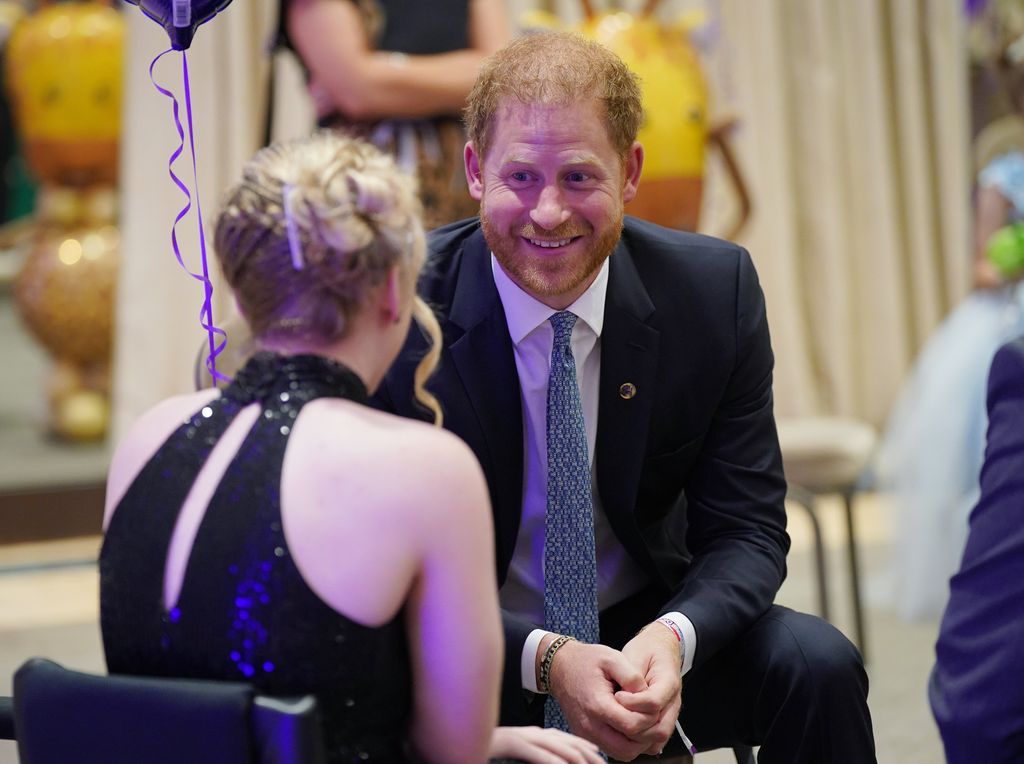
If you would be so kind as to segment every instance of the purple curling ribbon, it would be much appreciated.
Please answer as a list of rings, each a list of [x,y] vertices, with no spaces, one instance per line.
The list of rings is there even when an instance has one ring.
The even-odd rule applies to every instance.
[[[154,74],[154,68],[159,60],[174,49],[170,48],[154,57],[149,69],[150,78],[158,92],[172,100],[174,121],[179,137],[179,145],[170,156],[168,163],[168,171],[171,179],[187,198],[185,204],[176,217],[171,229],[172,249],[179,264],[190,276],[203,284],[204,300],[199,315],[200,325],[208,335],[208,353],[205,363],[207,369],[215,384],[219,382],[230,382],[230,378],[216,370],[216,357],[225,349],[227,342],[226,332],[214,324],[212,308],[213,285],[209,277],[209,266],[199,192],[189,78],[186,52],[181,50],[186,111],[196,199],[196,208],[201,258],[201,273],[195,273],[185,264],[177,239],[176,226],[191,210],[191,193],[183,181],[175,174],[173,166],[184,150],[184,129],[179,116],[179,104],[174,94],[157,83]]]

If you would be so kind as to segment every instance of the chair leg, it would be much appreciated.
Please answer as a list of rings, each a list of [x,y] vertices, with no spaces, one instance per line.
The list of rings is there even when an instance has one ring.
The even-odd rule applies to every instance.
[[[745,746],[735,746],[733,749],[737,764],[756,764],[756,759],[752,748]]]
[[[826,621],[830,621],[830,610],[828,592],[825,554],[826,552],[820,522],[816,512],[813,494],[799,486],[789,485],[788,496],[805,510],[811,524],[814,544],[816,575],[818,583],[819,615]]]
[[[9,696],[0,697],[0,740],[8,740],[12,741],[16,740],[16,731],[14,725],[14,716],[13,697]]]
[[[864,619],[858,556],[855,530],[854,513],[854,494],[852,490],[843,493],[843,502],[846,518],[847,539],[849,572],[856,642],[866,664],[868,658],[866,632]]]

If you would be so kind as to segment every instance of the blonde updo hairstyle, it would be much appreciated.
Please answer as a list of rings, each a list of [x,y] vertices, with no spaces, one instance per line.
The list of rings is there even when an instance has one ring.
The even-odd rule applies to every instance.
[[[216,224],[214,242],[222,272],[255,339],[272,346],[284,345],[316,351],[344,338],[370,291],[384,282],[389,270],[397,264],[411,291],[425,256],[425,238],[421,220],[421,209],[413,179],[398,169],[392,159],[364,141],[325,130],[304,138],[277,143],[260,150],[245,166],[242,179],[227,192]],[[431,310],[417,296],[413,315],[430,339],[431,348],[415,371],[416,398],[433,412],[438,423],[441,415],[437,400],[422,388],[438,361],[440,329]]]

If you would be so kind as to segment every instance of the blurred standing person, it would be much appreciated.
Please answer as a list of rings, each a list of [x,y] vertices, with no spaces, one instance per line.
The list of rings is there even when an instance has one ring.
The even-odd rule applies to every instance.
[[[985,403],[986,374],[998,346],[1024,330],[1024,294],[1019,273],[1001,274],[986,255],[994,233],[1024,218],[1024,44],[1012,44],[1004,48],[997,65],[1015,113],[992,124],[976,140],[978,174],[974,205],[974,291],[951,313],[924,346],[890,416],[876,462],[878,487],[894,496],[899,512],[899,527],[891,571],[892,605],[904,618],[938,618],[948,595],[946,583],[956,568],[967,534],[967,517],[978,496],[978,476],[983,458],[986,426]]]
[[[503,0],[280,0],[279,43],[295,53],[305,70],[320,126],[338,128],[368,140],[396,156],[400,167],[417,174],[427,229],[475,214],[479,205],[468,195],[462,165],[463,136],[460,113],[483,59],[507,41],[511,31]]]

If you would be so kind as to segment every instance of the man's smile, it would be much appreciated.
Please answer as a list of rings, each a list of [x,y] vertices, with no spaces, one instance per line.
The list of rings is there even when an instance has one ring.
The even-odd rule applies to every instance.
[[[561,239],[540,239],[528,237],[523,237],[531,244],[537,247],[545,249],[556,249],[565,247],[580,237],[572,237]]]

